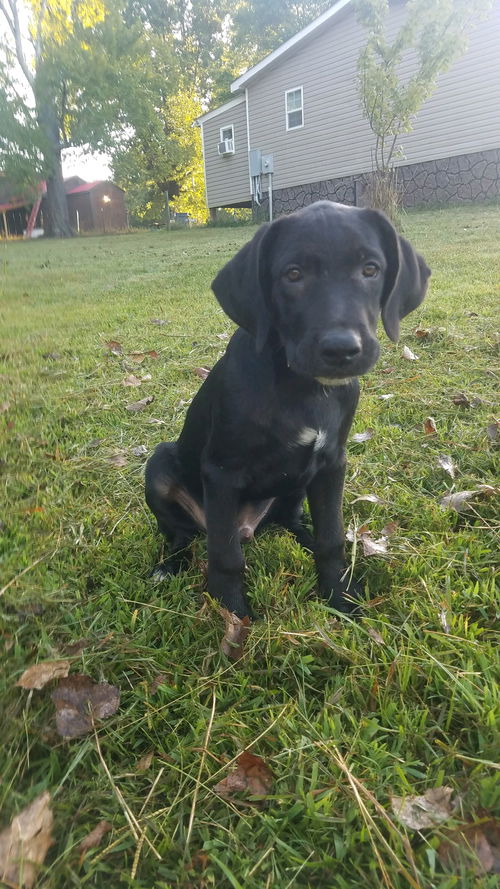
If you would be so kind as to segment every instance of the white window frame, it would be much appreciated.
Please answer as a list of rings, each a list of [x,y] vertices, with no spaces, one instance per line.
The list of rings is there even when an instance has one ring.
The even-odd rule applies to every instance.
[[[286,130],[287,132],[297,130],[304,127],[304,98],[303,85],[286,90],[285,93],[285,108]],[[300,91],[301,97],[301,104],[300,108],[293,109],[292,111],[289,111],[288,106],[288,95]],[[300,110],[301,111],[302,117],[302,123],[294,126],[289,126],[289,114],[294,113]]]
[[[219,137],[219,142],[228,141],[232,141],[233,145],[233,153],[236,150],[234,136],[234,124],[229,124],[220,128],[219,133],[220,139]],[[223,132],[231,129],[231,139],[229,140],[223,137]]]

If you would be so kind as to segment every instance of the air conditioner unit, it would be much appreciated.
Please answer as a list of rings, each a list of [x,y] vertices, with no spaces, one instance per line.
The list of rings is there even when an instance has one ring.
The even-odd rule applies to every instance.
[[[226,156],[234,154],[234,139],[228,139],[218,143],[218,154],[222,156]]]

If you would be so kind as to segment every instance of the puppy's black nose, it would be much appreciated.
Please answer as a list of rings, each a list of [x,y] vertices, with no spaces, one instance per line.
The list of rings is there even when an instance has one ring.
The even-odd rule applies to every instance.
[[[319,342],[319,350],[321,357],[325,363],[333,365],[351,362],[360,355],[362,348],[361,340],[358,334],[350,330],[330,332],[324,335]]]

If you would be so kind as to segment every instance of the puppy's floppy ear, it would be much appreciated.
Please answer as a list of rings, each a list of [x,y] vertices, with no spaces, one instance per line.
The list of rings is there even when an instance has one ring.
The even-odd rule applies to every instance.
[[[267,255],[270,238],[271,223],[261,226],[254,236],[221,270],[213,281],[211,286],[218,301],[228,316],[237,324],[255,337],[257,350],[261,351],[267,339],[271,326],[270,289]]]
[[[414,250],[411,244],[404,238],[398,235],[391,223],[383,213],[372,210],[382,234],[385,254],[388,265],[385,277],[381,316],[385,331],[391,340],[397,342],[399,335],[400,320],[419,306],[425,297],[429,277],[431,272],[422,256]]]

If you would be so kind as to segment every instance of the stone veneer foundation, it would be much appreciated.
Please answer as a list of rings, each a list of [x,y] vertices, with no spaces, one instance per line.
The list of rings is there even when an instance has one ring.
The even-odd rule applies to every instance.
[[[412,164],[398,168],[398,180],[402,195],[402,205],[407,208],[425,205],[444,205],[486,201],[500,197],[500,148],[486,151]],[[273,216],[285,214],[318,200],[327,199],[347,204],[363,206],[366,184],[370,174],[328,180],[276,190],[273,194]],[[268,210],[268,197],[265,191],[259,215]]]

